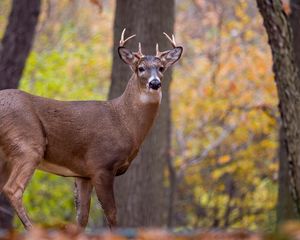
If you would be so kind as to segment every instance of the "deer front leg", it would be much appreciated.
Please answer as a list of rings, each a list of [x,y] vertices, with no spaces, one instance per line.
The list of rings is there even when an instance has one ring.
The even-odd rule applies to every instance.
[[[90,208],[91,195],[93,187],[90,179],[80,178],[75,178],[75,204],[77,212],[77,221],[79,226],[83,228],[85,228],[88,222],[88,220]]]
[[[23,193],[28,182],[32,176],[38,163],[41,159],[41,155],[36,153],[33,151],[29,151],[12,159],[11,173],[6,183],[3,188],[4,193],[14,208],[18,216],[26,229],[29,229],[33,226],[27,214],[22,201]]]
[[[98,173],[93,180],[93,184],[95,188],[97,196],[98,199],[104,211],[109,227],[111,228],[115,227],[117,223],[116,218],[116,209],[114,196],[113,187],[114,180],[114,176],[111,172],[107,171],[103,171],[99,173]]]

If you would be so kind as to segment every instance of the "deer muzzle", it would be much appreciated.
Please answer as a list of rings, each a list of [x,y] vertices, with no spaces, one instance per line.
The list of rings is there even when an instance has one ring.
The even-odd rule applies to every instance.
[[[161,87],[161,83],[159,79],[154,79],[149,82],[149,87],[152,89],[157,90]]]

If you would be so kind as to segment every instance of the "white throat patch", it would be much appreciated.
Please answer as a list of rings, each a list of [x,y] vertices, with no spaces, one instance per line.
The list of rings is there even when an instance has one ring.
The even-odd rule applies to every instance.
[[[147,92],[142,92],[140,95],[140,101],[145,104],[150,103],[159,103],[161,102],[162,94],[161,90],[160,89],[158,90],[149,89],[149,91]]]

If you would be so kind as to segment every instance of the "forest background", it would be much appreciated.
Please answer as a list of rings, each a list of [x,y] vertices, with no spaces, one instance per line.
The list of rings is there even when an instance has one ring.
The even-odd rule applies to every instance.
[[[277,200],[279,180],[278,167],[278,136],[279,116],[277,108],[278,100],[271,67],[272,63],[271,55],[262,21],[255,2],[250,0],[210,0],[176,1],[175,35],[178,43],[184,46],[184,55],[173,71],[173,79],[170,91],[170,101],[172,110],[170,155],[172,164],[164,169],[164,179],[166,219],[172,219],[165,224],[180,229],[205,227],[262,229],[267,230],[273,229],[276,223]],[[51,0],[43,2],[33,48],[28,59],[19,88],[34,94],[62,100],[107,100],[109,90],[112,64],[112,52],[117,48],[113,44],[113,24],[115,1],[103,0],[102,12],[92,1],[74,0]],[[31,217],[34,221],[48,226],[75,221],[72,179],[58,177],[37,171],[25,193],[24,200]],[[94,196],[88,228],[94,229],[103,226],[102,213]],[[0,0],[0,37],[4,32],[11,6],[11,0]],[[20,227],[20,221],[16,217],[15,224]]]

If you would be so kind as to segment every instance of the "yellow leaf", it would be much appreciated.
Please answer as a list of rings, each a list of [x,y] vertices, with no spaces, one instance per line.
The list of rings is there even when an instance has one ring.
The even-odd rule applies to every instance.
[[[219,163],[228,163],[226,162],[230,161],[230,156],[228,155],[224,155],[225,156],[221,156],[219,159]]]

